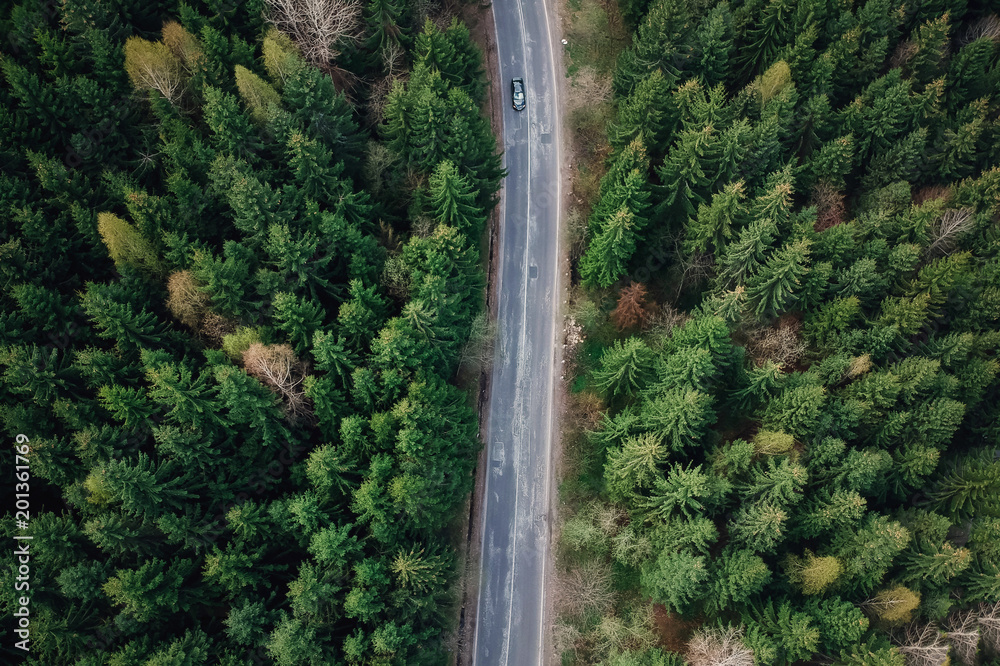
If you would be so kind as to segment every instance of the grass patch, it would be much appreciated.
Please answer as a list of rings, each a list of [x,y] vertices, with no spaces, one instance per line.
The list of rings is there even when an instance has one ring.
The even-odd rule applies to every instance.
[[[629,43],[629,35],[621,19],[616,3],[597,0],[566,0],[564,7],[564,17],[563,34],[568,43],[566,48],[567,56],[567,76],[574,77],[583,67],[593,67],[601,74],[611,76],[619,53]]]

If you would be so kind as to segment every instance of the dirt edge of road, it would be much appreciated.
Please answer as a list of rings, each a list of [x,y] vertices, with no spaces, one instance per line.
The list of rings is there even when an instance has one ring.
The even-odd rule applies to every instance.
[[[548,530],[549,552],[544,591],[545,652],[550,664],[558,664],[560,660],[554,649],[553,640],[554,606],[553,602],[557,578],[556,569],[556,549],[560,523],[559,481],[562,477],[563,447],[561,423],[567,408],[567,386],[564,373],[563,349],[566,338],[567,305],[571,283],[571,268],[566,229],[566,213],[572,200],[572,162],[566,157],[572,154],[572,148],[564,131],[564,115],[569,83],[563,58],[561,0],[545,0],[548,17],[558,101],[554,115],[558,140],[560,194],[559,203],[559,269],[555,299],[557,304],[554,325],[555,334],[551,406],[553,411],[551,436],[552,448],[549,464],[550,485]]]
[[[479,375],[476,403],[482,446],[475,471],[475,485],[467,505],[466,541],[461,570],[460,592],[461,596],[455,650],[451,665],[456,666],[468,666],[472,664],[478,604],[482,533],[481,511],[485,492],[485,475],[488,471],[488,452],[486,443],[489,399],[492,374],[487,370]],[[487,81],[487,96],[482,110],[489,118],[498,146],[502,151],[504,144],[501,104],[502,94],[499,79],[499,66],[496,33],[491,3],[482,2],[462,5],[457,14],[469,28],[472,39],[482,51]],[[488,226],[488,239],[485,243],[488,257],[488,277],[485,306],[491,322],[497,320],[497,272],[499,264],[499,240],[501,217],[501,209],[498,204],[490,214]]]

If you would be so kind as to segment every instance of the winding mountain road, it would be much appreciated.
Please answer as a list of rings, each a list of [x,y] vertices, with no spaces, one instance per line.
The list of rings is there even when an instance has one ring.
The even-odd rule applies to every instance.
[[[503,118],[505,165],[509,173],[502,192],[498,277],[498,344],[494,363],[487,427],[487,466],[482,514],[481,572],[473,657],[475,666],[535,666],[547,662],[545,578],[549,572],[549,509],[552,489],[551,458],[556,416],[553,401],[559,304],[560,241],[559,226],[560,188],[558,94],[554,49],[558,43],[545,0],[493,0],[503,100]],[[526,89],[527,108],[519,112],[512,110],[510,80],[522,76]]]

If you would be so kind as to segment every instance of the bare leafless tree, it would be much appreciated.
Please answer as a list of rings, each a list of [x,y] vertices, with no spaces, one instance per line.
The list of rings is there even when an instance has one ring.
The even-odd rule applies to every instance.
[[[982,17],[969,26],[959,41],[959,45],[963,46],[984,37],[996,42],[1000,41],[1000,17],[994,14],[989,14]]]
[[[984,646],[992,655],[1000,655],[1000,601],[992,603],[982,603],[978,610],[977,622],[979,626]]]
[[[944,634],[935,623],[920,624],[915,622],[891,632],[890,637],[895,642],[904,658],[907,666],[942,666],[947,662],[950,648]]]
[[[913,40],[907,40],[899,43],[890,60],[889,64],[890,68],[897,68],[902,67],[907,64],[912,57],[918,52],[918,46]]]
[[[125,45],[125,69],[134,87],[139,91],[156,90],[175,106],[180,102],[184,83],[182,62],[171,52],[169,47],[161,42],[152,42],[134,36],[127,39]]]
[[[362,22],[362,3],[358,0],[267,0],[267,17],[275,26],[294,40],[307,61],[328,72],[341,51],[341,46],[345,41],[358,39],[361,34]]]
[[[486,371],[492,364],[497,334],[497,324],[489,319],[488,313],[482,312],[473,319],[468,340],[462,350],[461,361],[463,366],[476,371]]]
[[[566,652],[576,650],[577,644],[581,637],[581,633],[579,629],[573,625],[566,622],[558,621],[553,624],[552,635],[552,643],[555,654],[554,663]]]
[[[769,360],[783,367],[788,367],[793,365],[799,360],[806,349],[806,345],[801,336],[801,323],[795,318],[781,318],[773,326],[748,328],[745,332],[747,337],[746,347],[752,360],[758,367],[763,365]]]
[[[574,110],[608,101],[612,98],[612,81],[609,75],[599,73],[594,67],[582,66],[574,77],[568,91],[566,105],[569,110]]]
[[[845,197],[843,192],[825,182],[821,181],[814,186],[810,199],[810,205],[816,206],[817,212],[817,217],[814,227],[815,231],[819,232],[842,223],[846,217]]]
[[[959,662],[968,666],[974,666],[978,665],[977,653],[980,635],[976,612],[969,610],[963,610],[952,613],[944,623],[944,627],[947,632],[947,638],[952,646],[952,654]]]
[[[975,221],[974,210],[970,208],[950,209],[944,212],[931,228],[931,235],[932,241],[926,251],[927,256],[932,256],[949,253],[953,247],[955,242],[961,235],[972,227]]]
[[[306,373],[306,365],[297,359],[290,345],[286,344],[276,345],[265,345],[259,342],[251,344],[243,354],[243,363],[247,373],[276,390],[284,400],[288,415],[292,420],[310,416],[309,402],[303,390],[302,386]]]
[[[691,666],[754,666],[754,652],[741,642],[743,631],[741,627],[730,627],[726,628],[711,627],[700,630],[694,634],[689,642],[686,656]]]
[[[381,54],[384,70],[388,79],[395,79],[400,77],[404,74],[406,53],[404,47],[397,41],[391,40],[386,47],[382,49]]]
[[[567,617],[582,617],[591,613],[604,615],[609,609],[614,600],[614,593],[611,586],[611,570],[605,563],[594,560],[590,560],[582,565],[573,567],[559,576],[554,602],[558,613]]]
[[[678,262],[677,267],[680,273],[680,278],[678,282],[678,287],[675,299],[679,299],[685,287],[700,284],[710,279],[714,273],[715,263],[713,255],[698,252],[688,255],[677,251],[676,257]]]

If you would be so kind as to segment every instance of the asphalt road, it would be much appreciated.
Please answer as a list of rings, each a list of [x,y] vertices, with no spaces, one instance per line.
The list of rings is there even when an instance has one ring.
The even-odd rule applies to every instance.
[[[493,371],[487,430],[488,464],[482,515],[483,535],[479,597],[473,660],[477,666],[532,666],[546,662],[545,591],[543,582],[549,571],[549,507],[551,492],[551,455],[554,422],[553,387],[559,291],[559,147],[555,69],[552,38],[545,0],[493,0],[501,78],[505,161],[508,172],[501,198],[502,216],[498,273],[498,345]],[[522,76],[526,89],[526,108],[519,112],[512,110],[510,80]]]

